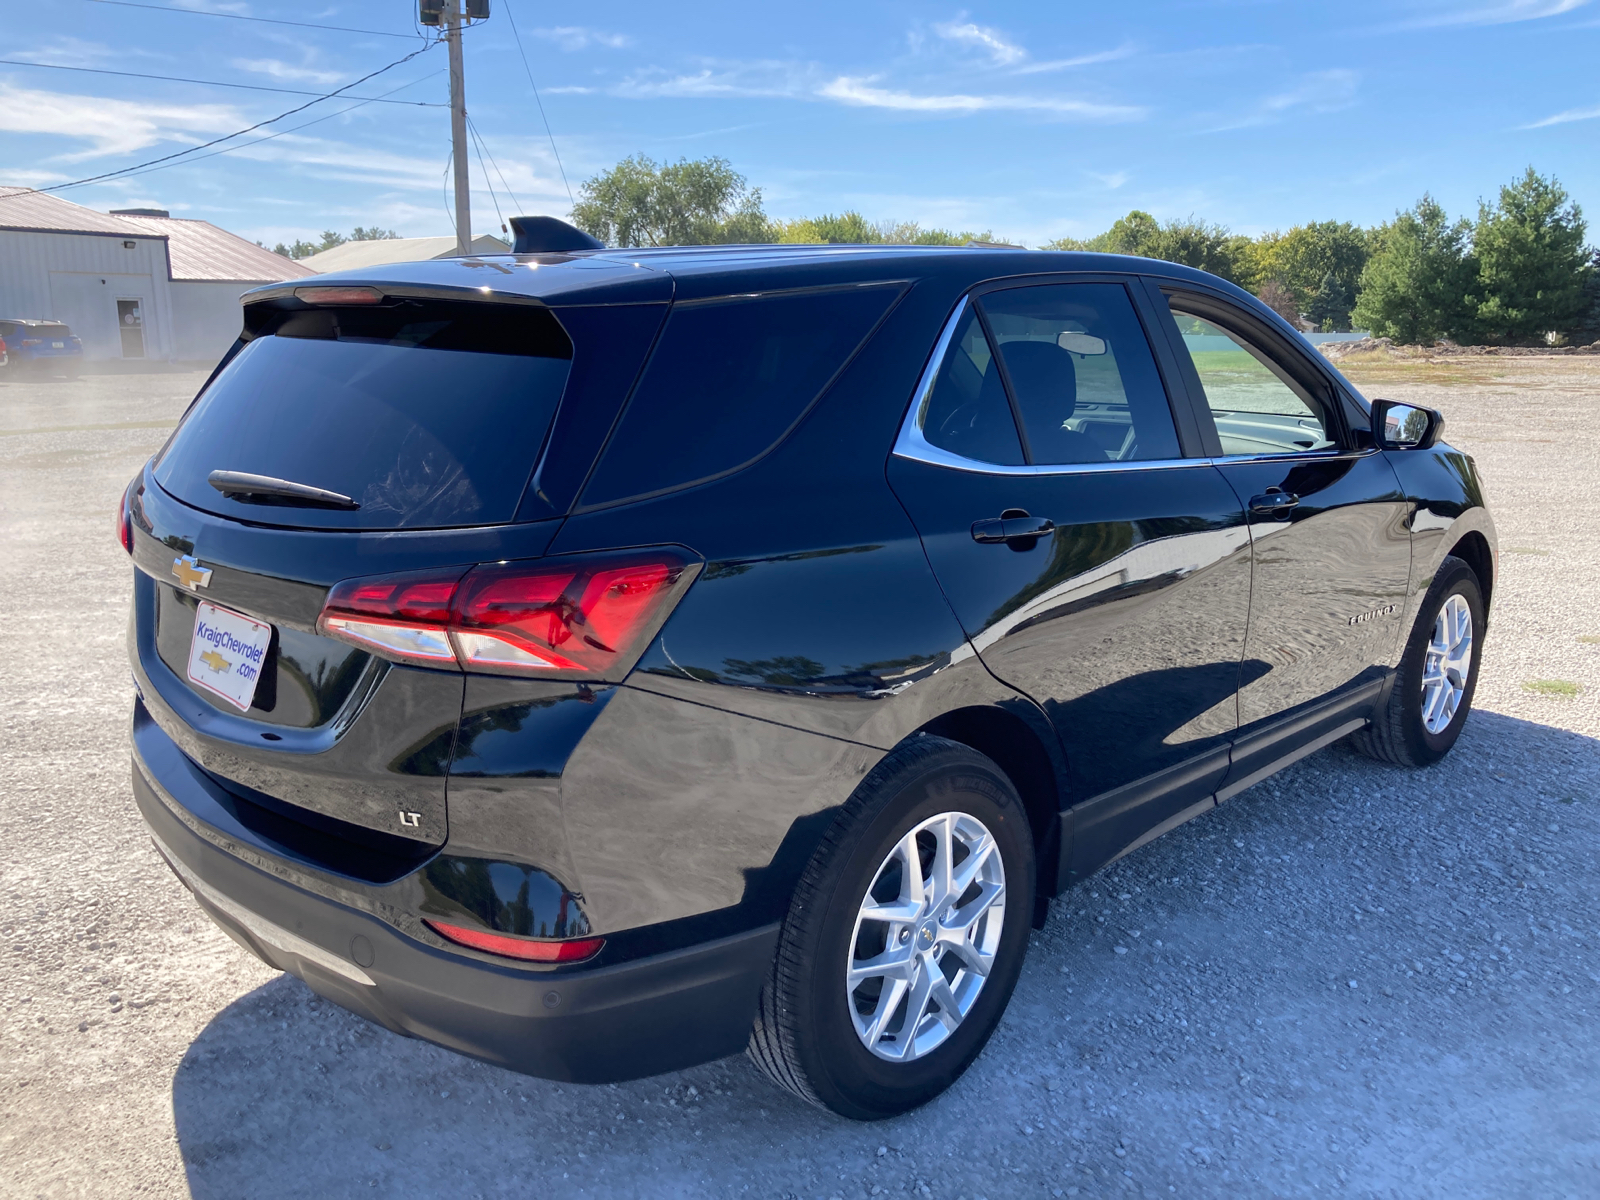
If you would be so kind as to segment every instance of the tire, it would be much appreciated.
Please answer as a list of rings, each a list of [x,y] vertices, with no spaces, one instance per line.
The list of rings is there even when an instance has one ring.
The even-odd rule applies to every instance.
[[[1034,894],[1035,859],[1028,817],[1012,783],[992,760],[963,745],[938,737],[921,737],[892,752],[862,781],[824,838],[795,889],[747,1051],[760,1070],[781,1087],[810,1103],[860,1121],[891,1117],[924,1104],[953,1084],[982,1050],[1000,1020],[1019,976],[1028,942]],[[904,965],[846,990],[847,964],[889,954]],[[958,876],[974,876],[953,905],[933,877],[941,843]],[[899,913],[905,920],[876,919],[862,911],[870,891],[880,913]],[[919,847],[916,885],[905,868],[912,845]],[[915,1002],[924,1016],[911,1031],[907,1011]],[[967,963],[987,965],[984,975]]]
[[[1351,735],[1351,745],[1360,753],[1381,761],[1417,768],[1442,760],[1455,743],[1468,717],[1478,677],[1485,623],[1485,613],[1478,576],[1464,560],[1448,555],[1442,562],[1418,614],[1386,703],[1373,714],[1370,726]],[[1447,637],[1458,657],[1462,649],[1467,649],[1467,670],[1462,676],[1458,669],[1446,677],[1461,684],[1454,706],[1433,701],[1425,714],[1425,690],[1431,646],[1437,634],[1443,634],[1447,610],[1458,616],[1463,605],[1470,620],[1470,648],[1464,648],[1455,639],[1460,626],[1453,626]],[[1444,689],[1435,688],[1434,697],[1455,689],[1447,682]]]

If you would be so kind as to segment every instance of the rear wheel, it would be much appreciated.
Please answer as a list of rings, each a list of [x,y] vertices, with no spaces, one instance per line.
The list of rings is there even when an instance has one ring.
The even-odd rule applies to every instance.
[[[751,1038],[749,1055],[768,1077],[803,1099],[857,1120],[894,1116],[931,1100],[957,1079],[983,1048],[1005,1009],[1026,953],[1034,888],[1034,857],[1027,817],[1011,782],[990,759],[958,743],[925,736],[892,753],[863,781],[823,841],[796,890]]]
[[[1480,584],[1471,567],[1462,559],[1446,556],[1422,605],[1385,706],[1373,714],[1371,726],[1352,735],[1351,745],[1367,756],[1401,765],[1424,766],[1438,761],[1453,747],[1466,721],[1477,681],[1485,616]]]

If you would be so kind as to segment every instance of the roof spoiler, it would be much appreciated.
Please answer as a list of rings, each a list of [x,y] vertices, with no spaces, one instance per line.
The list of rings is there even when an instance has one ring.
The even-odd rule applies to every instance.
[[[551,216],[510,216],[509,223],[514,233],[513,254],[527,254],[603,249],[604,243],[568,223]]]

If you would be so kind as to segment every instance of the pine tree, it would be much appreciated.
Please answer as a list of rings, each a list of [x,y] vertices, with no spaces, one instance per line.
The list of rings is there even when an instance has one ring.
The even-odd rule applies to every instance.
[[[1360,292],[1351,320],[1357,326],[1402,343],[1429,343],[1443,336],[1460,337],[1470,329],[1474,313],[1467,294],[1476,275],[1476,264],[1468,252],[1469,223],[1464,219],[1451,223],[1442,207],[1426,193],[1412,210],[1397,213],[1395,220],[1380,231],[1380,248],[1362,272]]]
[[[1473,245],[1478,259],[1476,329],[1485,340],[1503,342],[1542,340],[1546,334],[1571,332],[1584,314],[1588,254],[1584,244],[1586,228],[1581,211],[1556,180],[1542,177],[1530,167],[1521,179],[1501,189],[1496,207],[1481,204]]]
[[[1348,329],[1354,297],[1342,281],[1329,271],[1323,277],[1309,304],[1307,316],[1324,332]]]

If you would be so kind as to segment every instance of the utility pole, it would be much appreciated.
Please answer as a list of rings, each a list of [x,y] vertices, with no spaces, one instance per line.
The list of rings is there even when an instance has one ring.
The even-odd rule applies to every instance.
[[[462,21],[461,0],[444,0],[444,14],[446,25],[450,87],[450,101],[455,193],[455,220],[458,256],[470,256],[472,241],[463,54],[461,37]]]

